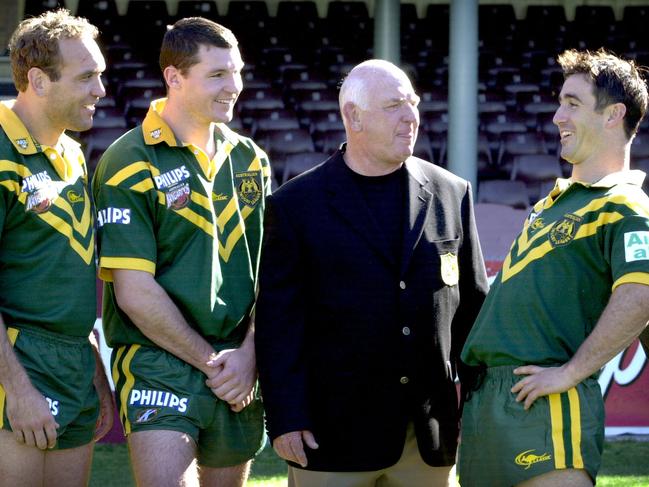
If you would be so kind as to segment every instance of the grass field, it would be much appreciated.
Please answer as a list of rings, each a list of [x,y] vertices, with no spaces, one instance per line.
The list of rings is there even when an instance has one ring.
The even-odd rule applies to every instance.
[[[602,468],[598,477],[597,487],[649,487],[649,441],[640,441],[624,440],[606,442]],[[134,483],[131,475],[126,447],[124,444],[113,445],[109,444],[101,444],[96,447],[90,487],[134,487]],[[266,447],[253,464],[252,474],[247,486],[254,487],[278,487],[286,485],[286,466],[274,453],[270,448]]]

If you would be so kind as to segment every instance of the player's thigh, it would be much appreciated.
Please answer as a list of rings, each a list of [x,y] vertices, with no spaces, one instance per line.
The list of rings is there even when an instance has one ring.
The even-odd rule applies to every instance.
[[[13,433],[7,430],[0,430],[0,485],[5,485],[15,487],[30,487],[42,485],[43,479],[43,473],[45,462],[45,453],[37,448],[26,446],[16,441]]]
[[[554,470],[519,483],[516,487],[564,487],[568,486],[573,487],[592,487],[593,483],[589,475],[585,470],[577,469],[564,469],[560,470]]]
[[[176,431],[166,430],[145,430],[131,433],[128,438],[129,453],[136,483],[140,487],[198,487],[198,473],[196,459],[196,445],[193,439],[188,434]]]
[[[251,460],[243,464],[228,467],[216,468],[201,466],[199,470],[200,482],[200,487],[244,487],[250,470]]]
[[[94,446],[94,442],[87,443],[89,444],[74,448],[48,451],[45,455],[44,482],[44,486],[84,487],[88,485],[92,460]]]

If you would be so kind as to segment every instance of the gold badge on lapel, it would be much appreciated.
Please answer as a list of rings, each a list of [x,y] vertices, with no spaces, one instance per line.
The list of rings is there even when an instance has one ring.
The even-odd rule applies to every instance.
[[[447,253],[440,256],[441,266],[441,273],[442,279],[444,283],[450,286],[456,285],[459,281],[459,269],[457,257],[455,254]]]

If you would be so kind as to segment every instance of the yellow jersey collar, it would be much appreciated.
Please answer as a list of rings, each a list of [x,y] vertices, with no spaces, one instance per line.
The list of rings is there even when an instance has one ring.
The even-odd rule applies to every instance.
[[[143,122],[142,127],[145,142],[148,146],[160,143],[164,141],[171,147],[175,147],[180,145],[177,141],[171,129],[161,116],[161,114],[166,104],[167,98],[160,98],[162,99],[153,100]]]
[[[12,109],[16,100],[9,100],[0,102],[0,125],[18,152],[24,155],[31,155],[42,151],[41,147],[33,138],[25,126],[16,113]]]
[[[58,152],[57,148],[39,144],[31,135],[16,113],[12,110],[15,100],[0,101],[0,125],[18,152],[23,155],[31,155],[39,153],[44,153],[48,158],[62,180],[67,180],[71,177],[77,174],[79,166],[83,169],[83,159],[78,156],[81,154],[79,143],[64,133],[60,136],[58,147],[62,148],[62,152]]]
[[[167,97],[151,101],[150,107],[144,120],[142,125],[145,143],[148,145],[153,145],[165,141],[170,147],[180,147],[186,145],[176,139],[176,137],[170,127],[164,120],[161,115],[167,101]],[[223,138],[235,145],[239,142],[238,135],[229,128],[224,123],[217,123],[215,126],[215,138]]]
[[[579,184],[585,187],[604,188],[610,188],[619,184],[629,184],[638,186],[642,186],[644,180],[646,175],[642,170],[623,170],[609,174],[598,181],[594,183],[586,183],[579,181],[574,181],[568,178],[558,178],[553,189],[550,193],[551,196],[555,196],[563,192],[572,184]]]
[[[167,101],[166,98],[156,100],[152,101],[148,112],[143,122],[142,126],[145,143],[148,145],[153,145],[164,141],[171,147],[185,147],[193,153],[204,174],[208,180],[212,181],[220,166],[218,160],[222,161],[221,154],[228,155],[229,151],[226,146],[232,147],[238,144],[238,135],[222,123],[214,124],[214,131],[213,135],[216,142],[222,149],[217,149],[217,153],[211,161],[203,150],[189,143],[184,143],[178,140],[169,126],[164,120],[161,115]]]
[[[642,186],[646,174],[640,170],[623,170],[608,175],[596,182],[590,185],[592,187],[600,187],[609,188],[619,184],[629,184],[638,186]]]

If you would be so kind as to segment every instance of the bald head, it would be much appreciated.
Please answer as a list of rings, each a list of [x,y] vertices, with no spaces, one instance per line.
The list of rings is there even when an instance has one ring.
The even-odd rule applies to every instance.
[[[384,60],[376,59],[372,59],[363,62],[354,67],[344,81],[341,87],[339,95],[339,104],[342,111],[345,104],[350,102],[364,110],[368,109],[370,101],[377,86],[387,79],[397,79],[403,82],[408,86],[412,87],[411,83],[405,72],[392,63]]]
[[[374,59],[363,62],[352,69],[341,87],[339,99],[341,113],[346,133],[347,143],[345,156],[347,164],[357,172],[368,175],[386,174],[398,168],[413,152],[419,124],[419,113],[417,107],[419,100],[407,75],[395,65],[387,61]]]

